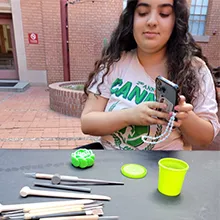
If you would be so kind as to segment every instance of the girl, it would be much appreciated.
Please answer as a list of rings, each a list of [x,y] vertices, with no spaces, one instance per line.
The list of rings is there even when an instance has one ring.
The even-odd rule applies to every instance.
[[[82,131],[86,134],[101,136],[100,142],[106,149],[159,150],[183,150],[185,144],[205,146],[210,144],[219,131],[220,127],[216,113],[218,111],[214,81],[206,59],[188,31],[188,8],[186,0],[128,0],[127,6],[120,17],[119,24],[113,33],[109,44],[103,52],[100,60],[95,63],[94,71],[90,74],[85,86],[85,93],[87,98],[81,118]],[[155,109],[166,108],[165,104],[156,102],[154,97],[155,79],[160,75],[179,85],[181,94],[179,104],[175,107],[177,120],[169,137],[160,143],[147,144],[143,141],[142,137],[147,135],[157,137],[163,133],[166,127],[165,119],[169,119],[171,114],[158,111]]]

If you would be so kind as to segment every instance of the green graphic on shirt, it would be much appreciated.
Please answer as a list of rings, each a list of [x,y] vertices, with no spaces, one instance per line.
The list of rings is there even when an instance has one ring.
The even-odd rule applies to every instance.
[[[136,104],[139,104],[143,102],[150,101],[155,101],[154,88],[144,84],[142,82],[138,82],[137,85],[133,86],[133,83],[129,81],[125,83],[123,83],[123,80],[118,78],[113,82],[113,83],[111,87],[111,92],[112,96],[113,94],[117,97],[121,97],[124,99],[131,101],[134,99]]]
[[[135,84],[129,81],[123,83],[123,79],[122,79],[117,78],[113,83],[111,87],[111,94],[117,98],[122,97],[122,98],[131,102],[133,100],[137,105],[143,102],[150,101],[155,101],[154,88],[147,85],[143,82],[140,82],[140,81]],[[112,134],[115,144],[119,149],[128,150],[133,150],[144,143],[142,140],[142,136],[148,136],[150,133],[150,126],[140,126],[130,125]],[[119,106],[121,101],[118,101],[114,103],[109,107],[108,111],[113,111],[113,108],[114,110],[118,104]],[[155,145],[149,144],[145,149],[151,150],[154,146]],[[156,137],[161,131],[161,129],[158,129],[159,127],[158,126],[157,130]]]
[[[126,127],[122,129],[115,133],[115,134],[120,141],[117,141],[125,144],[131,146],[135,148],[143,144],[142,137],[144,135],[149,135],[150,127],[151,126],[136,126],[132,125],[127,127]],[[117,146],[120,148],[120,145]]]
[[[112,135],[113,138],[116,146],[120,149],[127,150],[132,150],[137,147],[144,143],[141,138],[143,134],[144,135],[148,135],[149,133],[149,126],[129,126],[125,128],[120,130],[121,131],[116,132],[113,134]],[[125,136],[125,135],[127,131],[129,135]],[[130,132],[132,133],[129,133]],[[130,146],[132,147],[129,147]]]

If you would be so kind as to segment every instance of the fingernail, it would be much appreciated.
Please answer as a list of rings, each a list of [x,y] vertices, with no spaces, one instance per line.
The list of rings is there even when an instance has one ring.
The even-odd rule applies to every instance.
[[[170,118],[173,114],[171,111],[169,114],[169,116]]]
[[[174,108],[177,112],[179,110],[178,106],[175,106]]]

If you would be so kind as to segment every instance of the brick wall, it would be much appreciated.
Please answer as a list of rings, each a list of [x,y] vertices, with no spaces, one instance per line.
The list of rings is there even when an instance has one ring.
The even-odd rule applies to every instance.
[[[60,0],[40,0],[42,1],[43,15],[43,21],[44,38],[45,42],[46,64],[46,69],[48,73],[48,83],[63,81],[63,69],[62,48],[61,26],[60,5]]]
[[[202,46],[204,54],[206,55],[211,65],[212,65],[215,67],[220,66],[220,12],[219,14],[220,8],[220,1],[218,0],[209,0],[209,4],[207,20],[206,29],[206,35],[210,36],[210,40],[209,43],[199,43],[201,47]],[[217,31],[216,35],[212,35],[214,30],[218,30]]]
[[[59,81],[63,81],[63,74],[62,51],[61,29],[60,8],[60,0],[37,0],[39,1],[31,0],[21,0],[21,4],[23,24],[24,33],[25,45],[27,60],[27,68],[30,70],[47,70],[48,84]],[[28,39],[28,33],[32,32],[37,33],[39,40],[39,44],[29,44]]]
[[[71,80],[85,80],[93,67],[95,60],[99,58],[104,38],[109,39],[112,31],[116,25],[120,14],[122,10],[123,0],[104,0],[102,1],[85,1],[71,5],[73,4],[68,4],[69,36],[70,68]],[[61,34],[60,0],[21,0],[22,15],[26,53],[27,57],[27,66],[29,70],[46,70],[48,77],[48,84],[63,81],[62,39]],[[219,12],[220,8],[220,0],[209,0],[209,8],[206,29],[206,35],[210,35],[210,39],[209,43],[198,43],[202,46],[204,54],[208,57],[210,63],[214,66],[220,66],[220,16]],[[39,38],[39,44],[37,45],[28,44],[28,33],[32,32],[37,33]],[[217,30],[217,35],[212,35],[215,29]],[[0,0],[0,2],[8,2],[8,0]]]
[[[102,1],[84,1],[84,3],[80,3],[73,5],[69,5],[69,31],[70,53],[70,62],[71,80],[82,80],[87,79],[89,72],[93,69],[94,63],[96,59],[100,58],[104,38],[109,39],[112,31],[116,25],[118,21],[119,16],[122,11],[123,0],[104,0]]]
[[[68,89],[62,86],[66,86],[69,84],[74,85],[81,84],[84,82],[76,81],[71,81],[69,82],[64,82],[66,83],[61,82],[55,83],[49,85],[50,108],[55,111],[64,114],[75,117],[80,117],[84,107],[83,96],[84,92],[83,91]]]
[[[116,0],[108,0],[106,1],[90,1],[73,5],[69,4],[68,9],[70,53],[70,64],[71,80],[85,80],[89,72],[92,70],[95,60],[100,57],[100,54],[104,38],[109,39],[111,33],[117,22],[122,9],[122,1]],[[27,65],[29,70],[47,70],[48,80],[48,85],[54,82],[63,81],[62,41],[61,32],[60,0],[49,0],[45,1],[41,0],[37,1],[33,0],[21,0],[22,15],[27,59]],[[37,33],[39,38],[39,44],[37,45],[28,44],[28,33],[32,32]]]
[[[22,0],[21,3],[22,17],[23,23],[23,27],[25,44],[27,60],[27,68],[30,70],[44,70],[46,69],[45,60],[44,45],[43,24],[42,6],[41,1],[27,0]],[[39,44],[29,44],[28,39],[28,33],[32,33],[33,32],[38,34],[39,42]]]

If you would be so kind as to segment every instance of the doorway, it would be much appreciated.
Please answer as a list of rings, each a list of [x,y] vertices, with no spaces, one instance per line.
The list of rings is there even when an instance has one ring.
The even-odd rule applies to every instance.
[[[18,75],[17,66],[16,52],[15,47],[14,35],[12,21],[11,15],[1,15],[0,13],[0,80],[17,80],[19,79]]]

